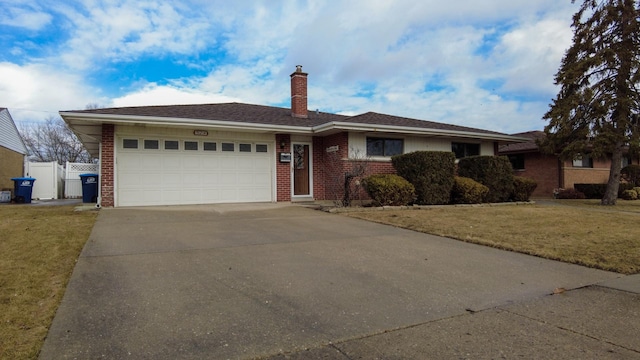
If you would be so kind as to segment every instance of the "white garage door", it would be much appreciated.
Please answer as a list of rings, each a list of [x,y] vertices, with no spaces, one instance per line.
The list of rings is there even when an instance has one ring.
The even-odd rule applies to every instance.
[[[239,141],[188,140],[124,137],[117,140],[118,146],[116,164],[116,206],[178,205],[241,202],[273,201],[273,144],[259,142]]]

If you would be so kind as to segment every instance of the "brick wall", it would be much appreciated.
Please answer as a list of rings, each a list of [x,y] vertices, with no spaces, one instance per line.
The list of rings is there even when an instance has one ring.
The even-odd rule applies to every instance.
[[[312,153],[314,163],[313,166],[313,190],[314,198],[320,200],[324,200],[326,197],[325,189],[326,170],[324,166],[324,156],[326,148],[324,144],[324,138],[320,137],[314,137],[313,140],[313,155]]]
[[[538,185],[532,196],[547,197],[553,197],[553,190],[560,187],[559,166],[557,157],[550,155],[546,155],[539,153],[529,153],[524,155],[525,169],[523,170],[516,170],[514,174],[517,176],[521,176],[534,179]]]
[[[567,161],[563,162],[563,181],[562,188],[573,188],[575,183],[607,183],[608,181],[610,169],[610,160],[601,160],[593,159],[593,168],[589,168],[573,167],[572,161]]]
[[[279,160],[281,151],[291,153],[291,143],[289,134],[276,134],[276,177],[277,185],[276,183],[277,192],[276,197],[277,201],[291,201],[291,163],[281,163]],[[281,142],[285,142],[285,147],[281,149],[280,146]]]
[[[7,148],[0,146],[0,190],[8,190],[12,191],[12,197],[14,196],[13,191],[14,187],[14,183],[11,178],[24,176],[24,155],[21,154]]]
[[[114,125],[110,124],[102,124],[102,142],[101,165],[101,176],[100,180],[101,192],[101,206],[106,207],[114,207],[114,148],[115,144],[114,139]]]
[[[344,178],[344,170],[342,160],[348,156],[348,133],[339,133],[322,138],[314,138],[314,197],[318,200],[334,200],[339,187]],[[326,149],[334,146],[338,146],[338,151],[327,153]]]
[[[318,200],[340,200],[344,195],[344,187],[345,173],[351,172],[354,167],[360,164],[356,161],[348,159],[349,153],[348,133],[344,132],[321,138],[314,138],[314,197]],[[371,160],[366,162],[366,173],[352,182],[353,188],[357,188],[356,184],[364,177],[373,174],[383,174],[396,173],[390,161],[375,161]],[[361,187],[360,192],[355,194],[356,199],[368,199],[367,195]],[[338,150],[334,152],[327,152],[325,149],[338,146]]]

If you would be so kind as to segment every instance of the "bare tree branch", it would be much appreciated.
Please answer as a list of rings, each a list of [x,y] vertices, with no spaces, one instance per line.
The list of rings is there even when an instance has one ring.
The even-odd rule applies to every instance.
[[[20,131],[29,153],[29,159],[38,162],[48,162],[55,161],[61,165],[67,162],[89,162],[93,159],[83,145],[61,118],[57,117],[48,117],[44,122],[34,123],[27,125],[21,125]]]

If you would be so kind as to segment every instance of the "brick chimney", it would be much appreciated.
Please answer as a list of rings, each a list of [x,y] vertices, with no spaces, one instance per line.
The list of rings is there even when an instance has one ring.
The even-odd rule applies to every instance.
[[[292,117],[304,118],[308,118],[307,99],[307,73],[302,72],[302,68],[301,64],[296,66],[296,71],[290,75],[291,77],[291,105]]]

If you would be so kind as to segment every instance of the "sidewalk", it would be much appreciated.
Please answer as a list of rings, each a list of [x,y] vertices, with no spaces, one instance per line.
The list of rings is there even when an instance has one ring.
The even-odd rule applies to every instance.
[[[368,336],[340,341],[320,347],[262,358],[270,360],[291,359],[334,359],[339,360],[362,359],[476,359],[516,358],[537,359],[640,359],[640,275],[632,275],[569,291],[549,295],[545,297],[437,320]]]

